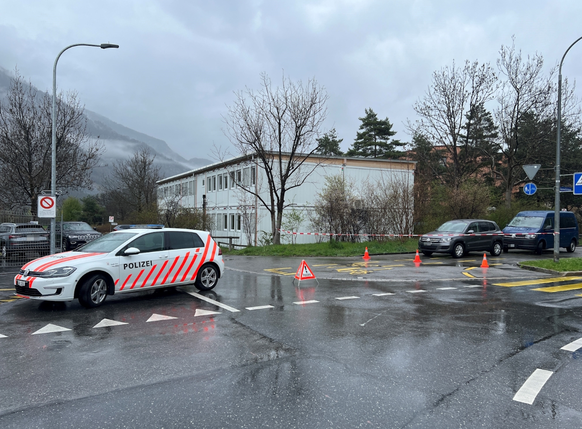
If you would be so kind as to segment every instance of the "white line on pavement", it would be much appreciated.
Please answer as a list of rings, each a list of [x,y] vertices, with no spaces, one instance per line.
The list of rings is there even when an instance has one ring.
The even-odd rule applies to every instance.
[[[579,339],[574,341],[562,347],[561,350],[569,351],[574,352],[578,350],[578,349],[582,347],[582,338]]]
[[[245,308],[248,310],[256,310],[267,309],[271,309],[275,307],[271,305],[262,305],[264,306],[247,307]]]
[[[197,298],[207,302],[224,309],[231,312],[239,312],[241,311],[237,309],[221,303],[206,297],[195,292],[192,292],[188,291],[187,293]]]
[[[339,300],[345,300],[358,299],[361,297],[355,296],[347,296],[343,297],[337,297],[334,299]]]
[[[513,400],[531,405],[540,391],[553,373],[554,372],[540,369],[536,369],[530,376],[518,391],[513,398]]]

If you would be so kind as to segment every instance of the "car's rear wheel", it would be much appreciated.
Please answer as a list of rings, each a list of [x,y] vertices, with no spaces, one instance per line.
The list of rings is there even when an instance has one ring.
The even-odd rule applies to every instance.
[[[461,258],[465,253],[465,248],[463,244],[464,243],[459,242],[454,244],[453,249],[452,256],[455,258]]]
[[[423,249],[422,253],[426,256],[430,256],[434,253],[431,251],[424,251]]]
[[[490,252],[491,255],[496,257],[501,255],[503,248],[502,244],[499,242],[494,242]]]
[[[78,295],[78,299],[81,304],[82,305],[87,308],[93,308],[102,304],[106,300],[108,287],[106,278],[100,274],[95,274],[85,280],[80,289]]]
[[[576,240],[574,239],[572,239],[569,246],[567,248],[567,252],[571,253],[575,252],[577,245]]]
[[[196,287],[201,291],[205,291],[213,289],[216,285],[218,281],[218,273],[215,267],[211,264],[207,264],[202,267],[197,276],[195,283]]]

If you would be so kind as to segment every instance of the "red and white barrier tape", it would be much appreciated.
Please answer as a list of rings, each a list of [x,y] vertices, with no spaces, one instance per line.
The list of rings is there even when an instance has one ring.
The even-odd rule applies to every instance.
[[[549,234],[556,235],[558,234],[553,232],[541,233],[480,233],[464,234],[460,233],[456,234],[360,234],[338,233],[328,233],[306,232],[298,232],[288,231],[281,229],[280,232],[293,235],[322,236],[358,236],[377,237],[400,238],[404,238],[421,237],[425,236],[430,237],[445,237],[468,236],[514,236],[518,237],[532,235],[542,235]]]

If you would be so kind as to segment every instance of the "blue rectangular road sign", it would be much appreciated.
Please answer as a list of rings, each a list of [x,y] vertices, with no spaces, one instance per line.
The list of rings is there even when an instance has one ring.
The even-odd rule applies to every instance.
[[[576,195],[582,195],[582,172],[578,172],[580,173],[574,173],[573,186],[573,194]]]

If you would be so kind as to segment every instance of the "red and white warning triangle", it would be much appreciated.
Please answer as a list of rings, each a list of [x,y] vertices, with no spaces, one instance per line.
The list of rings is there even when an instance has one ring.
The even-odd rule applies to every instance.
[[[302,280],[314,279],[316,278],[312,271],[308,266],[304,259],[302,261],[296,273],[295,278],[301,281]]]

